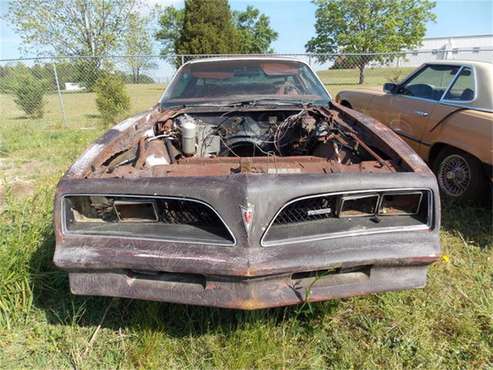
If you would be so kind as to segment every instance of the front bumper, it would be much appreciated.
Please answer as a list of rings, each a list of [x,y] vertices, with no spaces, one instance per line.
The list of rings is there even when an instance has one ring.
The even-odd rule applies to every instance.
[[[291,274],[285,274],[253,278],[210,276],[202,279],[177,275],[173,278],[169,274],[155,275],[136,274],[123,271],[81,272],[70,273],[70,286],[73,294],[109,296],[199,305],[248,310],[297,304],[307,301],[314,302],[336,298],[347,297],[379,292],[425,287],[427,266],[419,265],[417,266],[377,266],[345,273],[341,272],[319,277],[304,277],[297,278]]]
[[[412,173],[393,174],[339,175],[272,175],[268,176],[240,175],[218,179],[202,178],[71,180],[62,180],[57,191],[55,218],[57,234],[57,244],[54,260],[56,265],[69,272],[71,290],[74,294],[111,296],[231,308],[252,309],[279,306],[386,291],[424,287],[428,265],[439,257],[439,202],[435,179],[431,176]],[[219,246],[112,237],[75,235],[62,233],[60,203],[65,194],[84,193],[105,194],[128,194],[130,188],[133,195],[159,195],[189,197],[202,200],[213,206],[226,222],[236,238],[236,246]],[[367,235],[363,234],[265,247],[260,244],[263,233],[276,212],[288,201],[304,195],[341,191],[392,188],[425,188],[432,191],[434,204],[432,225],[430,229],[416,231],[406,230]],[[255,215],[251,229],[247,233],[241,219],[240,206],[247,203],[255,204]]]

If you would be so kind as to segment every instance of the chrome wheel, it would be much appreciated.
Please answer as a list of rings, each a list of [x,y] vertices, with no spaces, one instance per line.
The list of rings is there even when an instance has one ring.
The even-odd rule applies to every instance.
[[[448,196],[459,197],[465,193],[471,182],[471,169],[465,158],[457,154],[451,154],[443,159],[439,166],[437,177],[440,187]]]

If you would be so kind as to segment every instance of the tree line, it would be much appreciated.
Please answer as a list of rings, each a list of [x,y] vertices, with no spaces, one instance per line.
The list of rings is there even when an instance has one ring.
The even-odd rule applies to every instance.
[[[59,66],[67,70],[62,76],[72,76],[74,82],[81,81],[91,91],[102,71],[111,72],[118,78],[135,83],[151,82],[146,72],[157,67],[150,55],[154,54],[154,45],[158,44],[163,58],[178,54],[250,54],[269,53],[273,51],[272,44],[278,38],[278,34],[271,26],[269,17],[250,4],[243,10],[232,10],[227,0],[185,0],[183,8],[156,6],[150,9],[143,0],[11,0],[6,18],[15,31],[21,36],[24,47],[31,51],[35,50],[44,55],[76,57],[91,57],[78,59],[72,66]],[[315,35],[305,45],[306,52],[314,53],[317,60],[322,63],[335,58],[329,53],[365,53],[357,57],[341,57],[333,63],[333,68],[341,68],[341,61],[350,62],[360,70],[359,83],[364,83],[364,69],[372,61],[390,61],[392,56],[380,56],[371,54],[397,52],[418,46],[426,33],[426,23],[435,19],[432,10],[436,4],[430,0],[312,0],[316,6],[315,21]],[[115,65],[107,62],[109,55],[125,55],[126,73],[119,72]],[[31,75],[37,78],[37,68],[33,67]],[[47,77],[48,83],[53,87],[53,77]],[[175,59],[173,63],[178,66],[183,60]]]
[[[186,0],[182,9],[171,6],[149,8],[143,0],[10,0],[7,19],[29,49],[56,56],[91,56],[96,69],[101,69],[103,58],[111,54],[128,55],[127,63],[134,82],[138,82],[143,71],[156,67],[151,59],[143,57],[153,54],[153,44],[158,41],[162,57],[172,54],[244,54],[273,52],[272,43],[278,38],[278,34],[271,26],[269,17],[250,5],[241,11],[231,9],[227,0]],[[306,52],[315,53],[319,62],[328,61],[327,53],[363,53],[368,55],[359,59],[356,64],[360,71],[360,83],[364,83],[364,68],[370,62],[378,58],[368,54],[397,52],[418,46],[426,33],[426,22],[436,19],[432,11],[436,4],[430,0],[312,0],[316,6],[315,21],[315,35],[305,45]],[[300,28],[304,25],[292,25]]]

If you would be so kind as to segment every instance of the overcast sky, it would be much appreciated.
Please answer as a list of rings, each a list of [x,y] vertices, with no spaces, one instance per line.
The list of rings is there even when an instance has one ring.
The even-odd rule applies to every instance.
[[[315,7],[309,0],[230,0],[231,7],[236,10],[242,10],[249,4],[253,5],[270,17],[272,26],[279,34],[279,38],[273,45],[276,52],[283,53],[297,53],[304,52],[304,45],[314,34]],[[427,36],[442,36],[488,34],[493,34],[493,0],[443,0],[438,2],[434,11],[437,16],[437,21],[428,25]],[[21,39],[6,25],[4,20],[0,19],[0,59],[15,58],[22,56],[31,56],[26,53],[22,54],[19,49]],[[183,1],[177,0],[147,0],[151,4],[173,4],[179,7],[183,6]],[[0,14],[5,14],[8,7],[8,0],[0,0]]]

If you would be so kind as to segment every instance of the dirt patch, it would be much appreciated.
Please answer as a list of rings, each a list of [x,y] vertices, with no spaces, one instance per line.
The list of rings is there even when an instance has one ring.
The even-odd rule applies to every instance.
[[[5,206],[7,191],[16,199],[21,200],[29,197],[34,194],[34,186],[33,182],[25,178],[37,172],[41,166],[42,162],[35,160],[31,162],[27,162],[16,168],[13,162],[5,158],[0,158],[0,210]]]
[[[34,195],[34,186],[32,183],[28,181],[19,180],[17,181],[11,185],[11,191],[13,196],[17,199],[24,199]]]
[[[12,197],[18,200],[22,200],[34,195],[34,189],[35,191],[34,184],[31,182],[22,180],[18,180],[7,185],[0,184],[0,209],[2,209],[5,204],[6,200],[7,192],[7,186],[9,187],[10,193]]]

